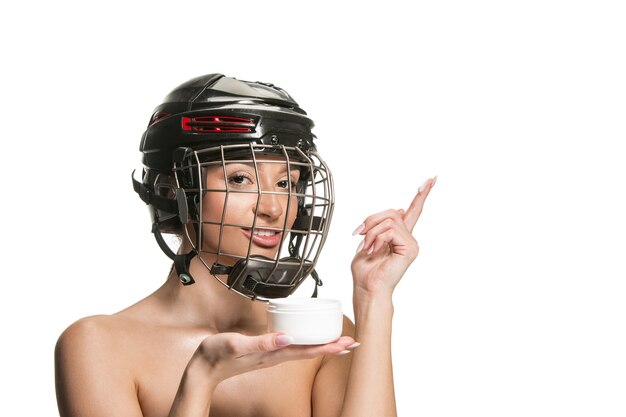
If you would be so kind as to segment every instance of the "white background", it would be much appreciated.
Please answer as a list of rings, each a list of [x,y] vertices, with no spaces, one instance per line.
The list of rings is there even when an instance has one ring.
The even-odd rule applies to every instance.
[[[56,416],[52,352],[59,333],[80,316],[115,312],[155,290],[164,280],[170,264],[151,238],[147,209],[131,190],[130,172],[140,167],[139,140],[153,109],[174,86],[197,75],[218,71],[241,79],[273,82],[289,91],[317,123],[318,146],[336,179],[337,203],[331,234],[318,268],[324,280],[322,296],[343,299],[345,311],[350,311],[349,262],[360,240],[350,235],[367,215],[384,209],[405,207],[426,177],[440,175],[415,232],[422,252],[396,290],[393,349],[398,407],[400,416],[622,416],[626,415],[626,248],[624,139],[626,102],[625,9],[620,1],[521,1],[337,2],[330,6],[292,2],[113,2],[93,4],[60,0],[3,6],[0,14],[2,155],[3,281],[1,311],[3,352],[0,357],[2,415]]]

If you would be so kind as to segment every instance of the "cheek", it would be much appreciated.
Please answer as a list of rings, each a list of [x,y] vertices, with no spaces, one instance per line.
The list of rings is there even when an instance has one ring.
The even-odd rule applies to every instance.
[[[224,207],[225,198],[225,194],[222,193],[208,192],[203,199],[203,221],[219,221],[221,217]]]
[[[221,222],[223,213],[225,212],[224,219],[226,223],[239,223],[244,222],[249,219],[244,214],[251,212],[251,208],[256,202],[256,195],[252,194],[231,193],[226,201],[226,193],[214,192],[208,192],[203,201],[203,221],[217,222]],[[238,219],[238,221],[233,221],[233,219]]]
[[[221,250],[230,253],[236,253],[238,248],[245,240],[239,226],[229,226],[219,227],[222,220],[226,224],[242,224],[251,223],[251,217],[244,212],[251,212],[247,208],[251,204],[249,195],[238,195],[231,193],[226,200],[226,193],[216,192],[207,192],[203,200],[202,216],[203,226],[203,250],[213,253],[218,251],[219,242],[221,233]],[[225,209],[225,215],[223,215]]]

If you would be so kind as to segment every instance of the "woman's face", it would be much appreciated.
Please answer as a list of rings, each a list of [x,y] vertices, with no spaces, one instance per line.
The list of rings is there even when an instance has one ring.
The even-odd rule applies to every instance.
[[[245,257],[251,243],[250,254],[274,258],[278,251],[283,236],[282,227],[291,228],[297,215],[298,200],[296,196],[288,196],[291,180],[291,191],[295,192],[300,173],[298,169],[293,169],[288,172],[285,160],[271,157],[257,157],[258,178],[253,164],[235,163],[225,163],[225,170],[221,164],[208,167],[206,189],[223,190],[229,189],[228,198],[225,191],[207,191],[203,198],[203,222],[212,222],[217,224],[203,224],[203,252],[217,253],[218,251],[226,256],[220,258],[221,264],[231,255]],[[224,223],[220,239],[220,222]],[[256,215],[256,221],[253,233],[252,226]],[[287,241],[282,245],[286,249]],[[262,193],[259,196],[259,187]]]

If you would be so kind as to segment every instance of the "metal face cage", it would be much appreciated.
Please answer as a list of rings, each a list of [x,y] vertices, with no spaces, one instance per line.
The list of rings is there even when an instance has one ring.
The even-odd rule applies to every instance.
[[[263,300],[287,296],[294,292],[307,276],[312,275],[320,286],[314,267],[327,237],[334,204],[334,194],[332,176],[327,166],[314,149],[304,151],[298,147],[249,143],[217,146],[200,150],[182,148],[175,157],[174,173],[177,187],[183,191],[187,206],[188,218],[185,237],[198,258],[217,280],[231,290],[249,298]]]

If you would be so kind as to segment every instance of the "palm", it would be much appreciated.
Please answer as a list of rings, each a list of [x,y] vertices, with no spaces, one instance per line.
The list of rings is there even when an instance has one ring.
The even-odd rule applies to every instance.
[[[361,252],[356,255],[352,263],[352,273],[355,279],[355,285],[361,289],[370,292],[374,291],[381,287],[395,288],[400,279],[410,264],[415,258],[412,254],[408,254],[409,250],[405,248],[391,247],[381,250],[371,255]]]
[[[409,266],[417,256],[419,250],[418,245],[411,233],[422,211],[425,200],[436,180],[432,179],[427,181],[417,194],[406,212],[402,210],[388,210],[368,217],[361,228],[360,234],[365,236],[362,246],[353,259],[351,267],[354,281],[355,289],[369,293],[387,292],[391,293]]]

